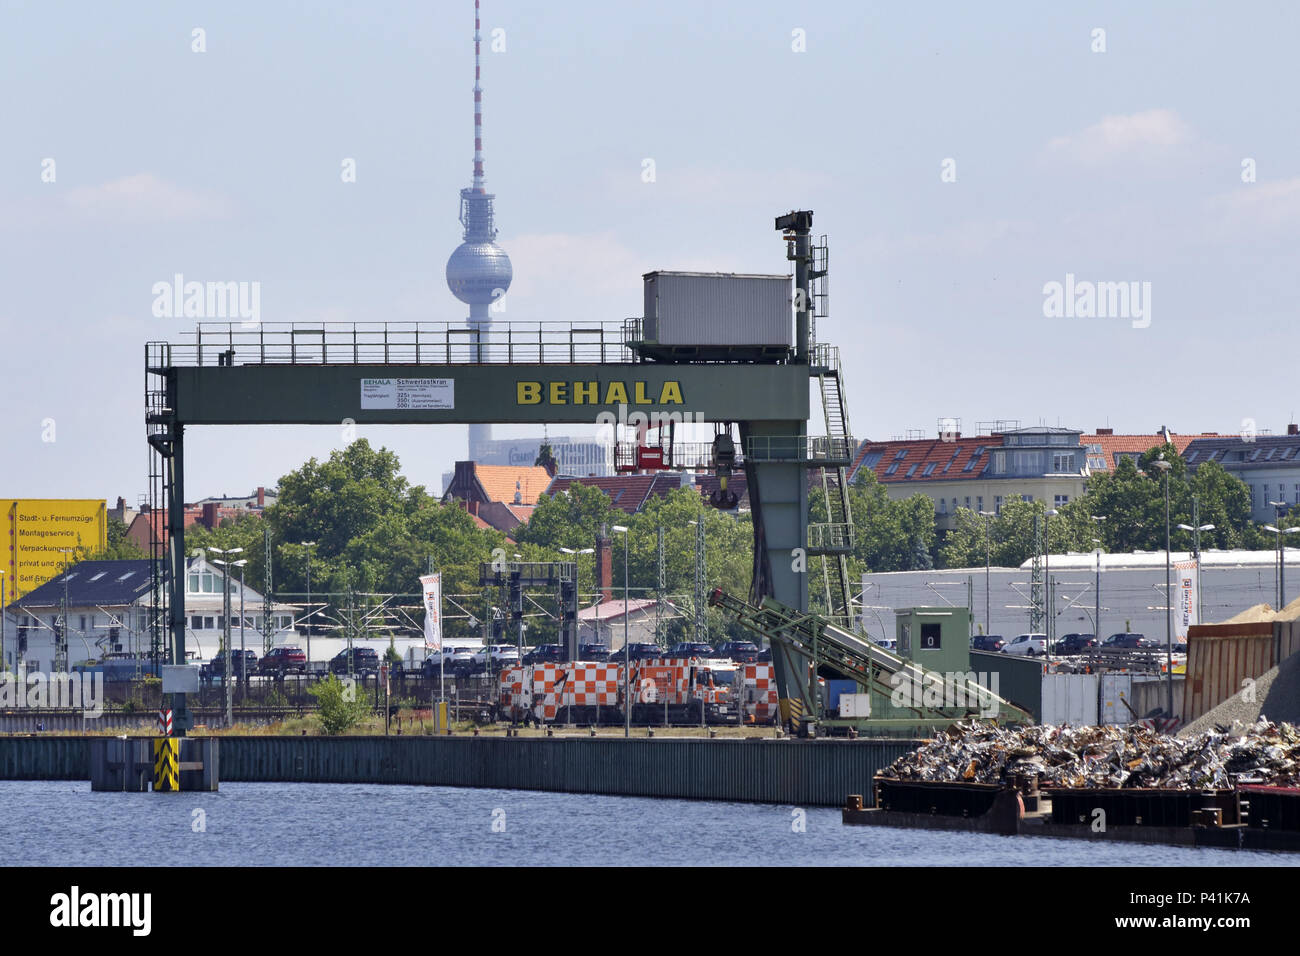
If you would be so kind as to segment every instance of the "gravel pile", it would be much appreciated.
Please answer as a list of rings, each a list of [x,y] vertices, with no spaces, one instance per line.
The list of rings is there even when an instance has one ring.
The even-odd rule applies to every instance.
[[[1243,691],[1239,691],[1220,704],[1189,724],[1179,732],[1179,737],[1189,737],[1221,727],[1232,733],[1243,733],[1262,717],[1275,721],[1300,724],[1300,654],[1293,654],[1255,680],[1251,700]]]

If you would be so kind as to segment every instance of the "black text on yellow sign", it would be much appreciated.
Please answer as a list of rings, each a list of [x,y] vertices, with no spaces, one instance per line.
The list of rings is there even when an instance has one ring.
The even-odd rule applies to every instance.
[[[517,381],[517,405],[548,404],[552,405],[587,404],[681,405],[683,401],[681,385],[679,381],[665,381],[660,386],[644,381],[623,382],[618,380],[602,383],[595,381],[553,382]]]

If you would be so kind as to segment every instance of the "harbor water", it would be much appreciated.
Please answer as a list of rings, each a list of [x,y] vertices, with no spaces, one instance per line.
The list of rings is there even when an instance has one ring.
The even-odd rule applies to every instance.
[[[843,826],[837,809],[605,796],[529,791],[362,784],[225,783],[217,793],[136,794],[92,793],[84,781],[0,781],[0,838],[8,849],[5,862],[25,866],[305,866],[326,865],[461,866],[648,865],[683,866],[848,865],[986,865],[1243,866],[1294,865],[1294,855],[917,830]]]

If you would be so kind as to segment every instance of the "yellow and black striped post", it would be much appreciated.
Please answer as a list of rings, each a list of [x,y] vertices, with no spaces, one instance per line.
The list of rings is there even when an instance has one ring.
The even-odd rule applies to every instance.
[[[172,737],[154,738],[153,744],[154,754],[154,777],[153,788],[155,792],[179,792],[179,763],[180,739]]]

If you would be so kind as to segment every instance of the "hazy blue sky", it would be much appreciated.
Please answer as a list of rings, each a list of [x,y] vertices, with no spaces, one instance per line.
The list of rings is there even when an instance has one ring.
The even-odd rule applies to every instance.
[[[1044,421],[1093,429],[1237,432],[1244,418],[1281,432],[1299,404],[1292,365],[1300,224],[1300,74],[1294,49],[1300,10],[1294,3],[893,4],[670,0],[642,4],[484,0],[484,30],[504,29],[506,51],[484,54],[486,176],[516,278],[506,304],[509,319],[616,319],[640,313],[641,273],[656,268],[785,271],[773,215],[809,207],[831,242],[832,316],[818,332],[844,350],[852,429],[859,438],[882,438],[947,417]],[[456,202],[472,171],[472,3],[172,2],[0,2],[0,84],[4,97],[0,179],[0,327],[4,399],[0,492],[16,496],[135,497],[144,490],[143,343],[174,338],[192,321],[152,317],[153,283],[171,278],[260,281],[262,321],[461,319],[467,310],[448,293],[442,270],[460,235]],[[189,447],[188,497],[242,493],[342,444],[338,427],[195,429]],[[1043,286],[1071,274],[1081,280],[1150,282],[1150,327],[1123,319],[1045,318]],[[358,434],[397,450],[411,479],[435,488],[465,447],[464,427],[361,428]],[[343,158],[356,158],[357,182],[340,181]],[[191,52],[193,28],[206,30],[206,53]],[[642,182],[643,159],[655,160],[656,182]],[[44,159],[55,159],[56,181],[41,182]],[[947,158],[955,161],[956,182],[940,178]],[[1242,182],[1247,158],[1258,181]]]

